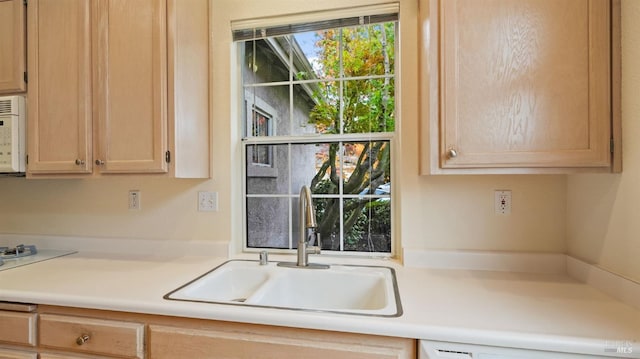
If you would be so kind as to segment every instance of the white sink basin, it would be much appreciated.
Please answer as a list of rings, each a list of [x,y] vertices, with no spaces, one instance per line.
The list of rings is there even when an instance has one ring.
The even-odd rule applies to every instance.
[[[208,273],[175,292],[171,295],[171,299],[185,299],[207,301],[230,301],[243,302],[269,279],[269,273],[256,266],[227,265],[219,267],[214,271]]]
[[[311,269],[278,267],[275,262],[261,267],[257,261],[231,260],[166,295],[164,299],[289,309],[345,313],[363,315],[396,317],[401,315],[402,311],[396,283],[394,270],[388,267],[337,265],[333,265],[328,269]]]

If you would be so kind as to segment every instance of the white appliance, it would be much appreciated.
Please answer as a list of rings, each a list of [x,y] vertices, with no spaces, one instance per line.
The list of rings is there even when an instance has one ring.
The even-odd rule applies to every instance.
[[[26,115],[25,98],[22,96],[6,96],[0,98],[0,173],[24,173],[26,169]]]
[[[603,340],[603,344],[600,355],[593,355],[562,353],[557,352],[497,347],[456,343],[421,340],[420,345],[419,359],[592,359],[615,358],[638,358],[637,348],[633,348],[633,343],[626,341],[607,341]]]

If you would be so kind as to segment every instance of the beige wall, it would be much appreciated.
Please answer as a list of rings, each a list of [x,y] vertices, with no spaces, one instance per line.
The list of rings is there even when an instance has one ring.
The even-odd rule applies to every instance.
[[[622,0],[622,69],[623,73],[622,90],[623,162],[625,167],[621,175],[577,175],[568,177],[568,220],[567,231],[568,253],[572,255],[634,280],[640,283],[640,141],[638,137],[640,133],[640,38],[640,0]]]
[[[229,26],[230,20],[371,4],[384,0],[332,0],[318,1],[282,0],[274,1],[252,0],[211,0],[213,32],[212,43],[214,85],[212,99],[213,117],[213,180],[178,180],[125,176],[92,180],[30,180],[0,177],[0,232],[191,240],[237,240],[242,233],[239,169],[239,146],[232,100],[236,91],[232,77],[232,47]],[[396,161],[396,229],[405,247],[421,249],[466,249],[559,252],[565,251],[565,224],[566,180],[565,176],[463,176],[422,177],[418,175],[417,52],[417,0],[401,0],[401,49],[402,55],[400,101],[399,150],[395,153]],[[494,189],[511,189],[513,193],[513,215],[506,217],[493,215],[493,193]],[[220,197],[220,211],[215,213],[200,213],[196,211],[197,190],[218,190]],[[142,193],[142,211],[134,212],[127,211],[127,194],[129,189],[140,189]]]

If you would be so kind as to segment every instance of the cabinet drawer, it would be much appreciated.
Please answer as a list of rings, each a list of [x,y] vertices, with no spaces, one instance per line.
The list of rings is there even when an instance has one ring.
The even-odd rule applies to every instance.
[[[0,343],[7,343],[25,345],[35,346],[36,313],[21,313],[4,311],[0,311]]]
[[[67,353],[60,354],[50,353],[39,353],[39,359],[112,359],[115,357],[108,357],[96,356],[94,355],[88,356],[80,354],[76,355],[71,355]],[[4,359],[1,356],[0,359]],[[35,357],[32,359],[36,359]]]
[[[28,352],[24,351],[11,350],[7,349],[0,349],[0,359],[37,359],[37,353]]]
[[[41,314],[40,319],[39,331],[40,335],[40,346],[45,347],[78,352],[114,356],[124,358],[144,358],[144,324],[136,323],[79,317],[45,314]]]
[[[242,359],[264,358],[295,359],[301,358],[312,359],[338,358],[343,359],[409,359],[416,358],[414,340],[408,339],[383,337],[279,328],[257,328],[249,326],[229,325],[222,327],[206,329],[186,328],[150,325],[149,330],[149,356],[154,359],[192,358],[205,359],[227,358]]]

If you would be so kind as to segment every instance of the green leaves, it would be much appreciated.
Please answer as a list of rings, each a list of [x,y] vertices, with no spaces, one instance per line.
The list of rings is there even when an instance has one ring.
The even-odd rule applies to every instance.
[[[352,28],[336,29],[319,32],[316,46],[320,49],[318,61],[320,80],[314,98],[316,104],[310,113],[310,121],[319,133],[332,134],[343,134],[393,132],[395,128],[395,23],[385,23]],[[362,197],[345,199],[324,198],[316,200],[316,209],[319,220],[319,232],[324,239],[334,238],[342,231],[345,250],[390,251],[391,221],[389,198],[383,200],[364,196],[373,193],[378,186],[391,182],[391,168],[390,143],[386,141],[368,141],[364,140],[342,145],[331,144],[325,159],[311,183],[311,188],[314,194],[358,194]],[[328,241],[329,248],[337,251],[340,242]],[[339,151],[343,151],[343,158],[338,161]],[[343,181],[341,193],[339,181]],[[377,242],[371,238],[378,238]]]
[[[311,112],[310,122],[315,124],[319,133],[349,133],[392,132],[395,126],[395,83],[393,78],[395,62],[395,23],[385,23],[352,28],[336,29],[319,32],[316,45],[320,49],[318,62],[321,68],[320,72],[326,81],[319,83],[320,92],[314,94],[317,104]],[[342,118],[342,131],[340,122]]]

